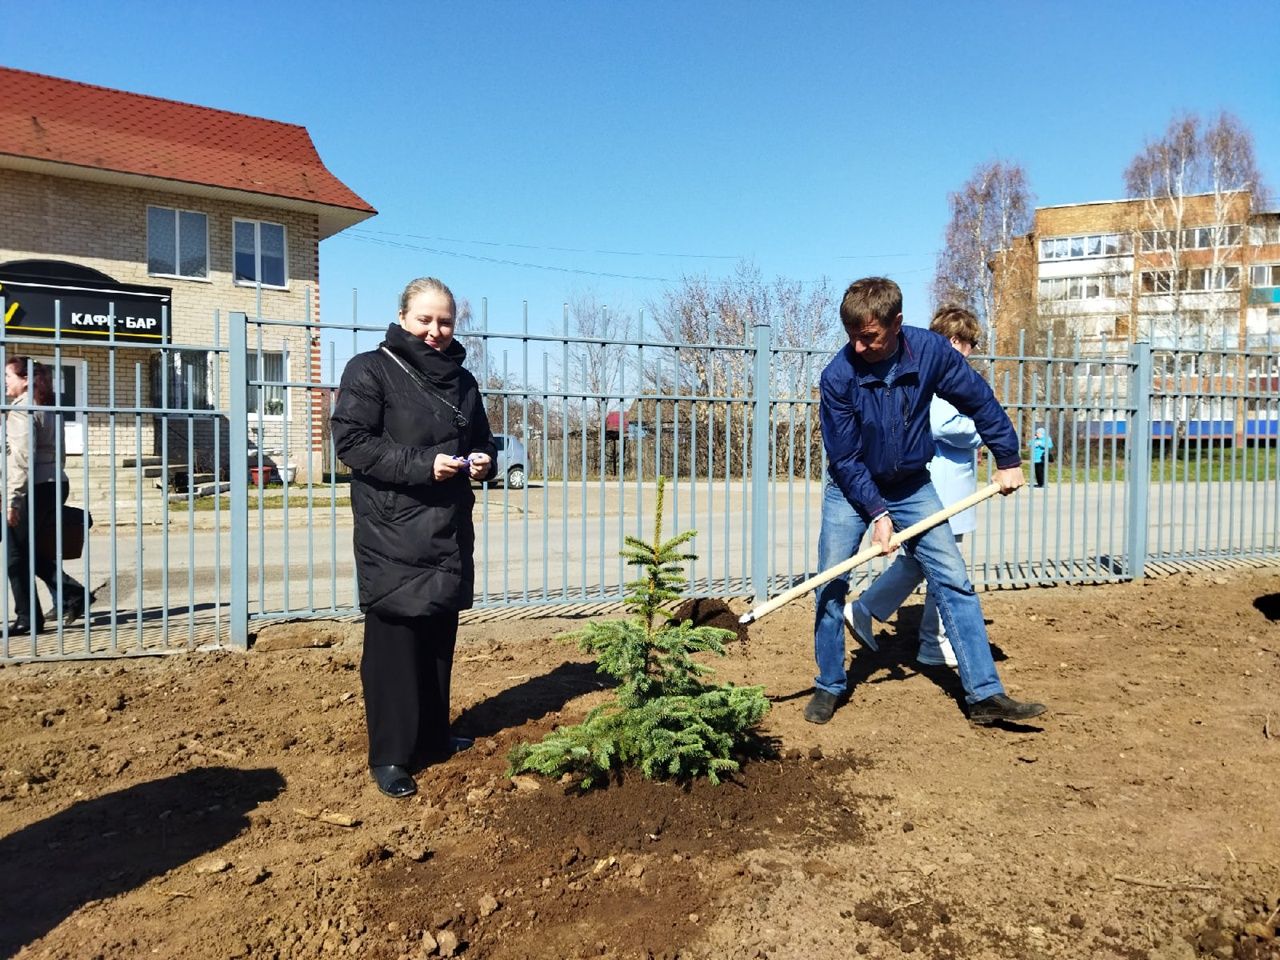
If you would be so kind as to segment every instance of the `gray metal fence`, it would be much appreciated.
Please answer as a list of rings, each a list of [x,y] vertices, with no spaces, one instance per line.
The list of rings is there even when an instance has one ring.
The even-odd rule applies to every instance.
[[[210,343],[167,344],[153,349],[56,333],[52,339],[0,337],[0,357],[32,353],[60,370],[91,370],[89,395],[62,388],[46,411],[80,425],[82,452],[68,459],[72,501],[94,515],[83,557],[64,566],[97,593],[88,617],[69,626],[54,621],[40,634],[0,632],[0,660],[23,660],[161,653],[212,645],[245,646],[255,625],[268,620],[357,614],[347,476],[333,454],[326,422],[340,379],[336,355],[373,347],[386,327],[312,322],[301,318],[215,317]],[[776,347],[768,325],[755,326],[739,344],[672,343],[642,327],[631,340],[607,341],[558,333],[490,329],[483,311],[479,326],[462,333],[495,432],[521,439],[527,453],[523,487],[477,486],[477,606],[482,609],[617,602],[630,575],[617,554],[624,535],[651,536],[658,476],[667,477],[666,534],[696,528],[691,595],[764,597],[813,574],[825,463],[818,422],[817,380],[831,350]],[[965,550],[975,585],[986,587],[1114,581],[1181,564],[1276,559],[1280,492],[1276,445],[1280,398],[1278,354],[1155,350],[1142,343],[1092,349],[1050,343],[1044,351],[974,358],[1026,440],[1042,425],[1054,443],[1044,486],[985,502]],[[53,611],[65,605],[56,588],[46,602]],[[305,359],[290,355],[290,342],[307,345]],[[879,570],[879,562],[860,572],[856,587]],[[596,376],[607,353],[612,377]]]

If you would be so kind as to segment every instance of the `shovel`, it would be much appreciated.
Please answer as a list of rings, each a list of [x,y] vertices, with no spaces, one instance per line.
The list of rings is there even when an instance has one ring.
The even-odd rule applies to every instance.
[[[834,578],[884,553],[879,544],[871,546],[848,559],[819,573],[780,595],[764,602],[739,617],[739,624],[749,624]],[[891,548],[897,546],[1000,492],[1000,484],[993,483],[896,533],[890,539]]]

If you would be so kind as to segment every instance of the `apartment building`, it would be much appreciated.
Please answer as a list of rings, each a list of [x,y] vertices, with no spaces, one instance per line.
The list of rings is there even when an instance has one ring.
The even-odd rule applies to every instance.
[[[1133,340],[1147,340],[1155,347],[1195,350],[1280,348],[1280,212],[1256,211],[1248,191],[1169,198],[1116,200],[1036,208],[1032,231],[994,261],[1002,310],[996,321],[996,343],[1012,345],[1021,329],[1041,334],[1052,329],[1056,337],[1079,338],[1085,351],[1122,352]]]
[[[223,409],[235,388],[228,375],[225,349],[232,312],[301,322],[295,327],[274,326],[264,343],[250,332],[250,377],[260,380],[303,384],[319,377],[319,332],[302,324],[319,318],[319,241],[376,214],[373,208],[327,169],[302,126],[0,67],[0,292],[7,354],[28,353],[54,365],[59,402],[85,410],[65,414],[65,445],[69,455],[151,455],[169,440],[179,460],[194,443],[197,469],[209,469],[215,444],[207,417],[198,437],[182,434],[182,419],[137,413],[139,407]],[[250,439],[306,472],[318,465],[315,392],[271,386],[249,390]],[[108,416],[106,408],[128,408],[130,415]]]

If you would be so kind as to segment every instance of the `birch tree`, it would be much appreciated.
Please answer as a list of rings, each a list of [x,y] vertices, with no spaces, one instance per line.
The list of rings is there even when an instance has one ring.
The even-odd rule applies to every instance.
[[[1027,176],[1021,165],[995,159],[979,165],[960,188],[949,196],[950,218],[938,257],[932,291],[935,306],[951,303],[973,310],[989,340],[997,317],[1015,324],[1026,324],[1031,318],[1010,316],[1012,284],[998,282],[993,269],[1000,255],[1013,248],[1016,239],[1030,231],[1034,199],[1029,190]]]
[[[1242,266],[1240,253],[1249,211],[1266,203],[1267,191],[1256,162],[1252,135],[1233,114],[1223,112],[1207,126],[1193,113],[1174,117],[1160,137],[1146,142],[1124,171],[1124,185],[1130,196],[1142,201],[1133,239],[1139,273],[1140,325],[1157,342],[1181,343],[1186,338],[1199,347],[1232,346],[1238,318]]]

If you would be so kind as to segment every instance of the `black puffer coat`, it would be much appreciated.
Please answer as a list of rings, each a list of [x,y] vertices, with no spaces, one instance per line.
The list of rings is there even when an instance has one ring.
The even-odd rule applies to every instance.
[[[472,510],[475,498],[465,470],[445,482],[433,479],[436,454],[464,456],[476,451],[495,456],[496,450],[475,378],[461,366],[467,352],[456,340],[439,352],[392,323],[381,348],[356,355],[346,366],[331,423],[336,453],[353,471],[351,495],[355,523],[354,540],[360,608],[395,617],[419,616],[466,609],[472,606],[474,575]],[[429,395],[420,384],[381,350],[385,347],[423,376],[436,396]],[[439,396],[460,410],[467,423],[461,426],[455,413]]]

